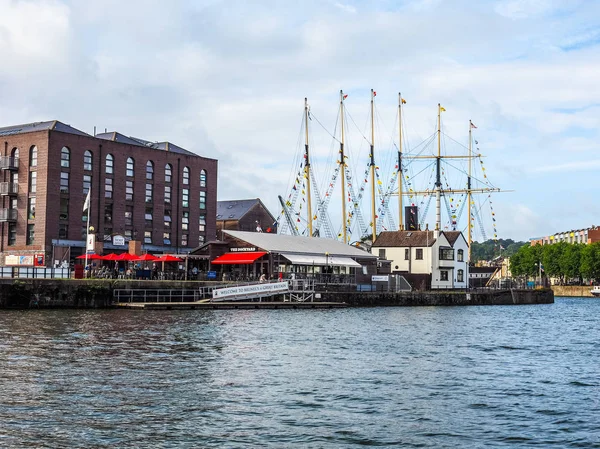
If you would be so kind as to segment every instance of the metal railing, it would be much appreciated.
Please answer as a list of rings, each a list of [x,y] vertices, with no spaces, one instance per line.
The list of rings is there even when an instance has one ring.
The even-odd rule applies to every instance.
[[[18,170],[19,166],[19,158],[17,157],[5,156],[0,156],[0,169],[7,170]]]
[[[10,182],[0,182],[0,195],[14,195],[18,194],[18,187],[19,187],[18,183]]]
[[[1,208],[0,211],[0,222],[12,222],[16,221],[18,216],[18,212],[17,209],[9,208]]]
[[[34,267],[0,267],[0,278],[5,278],[34,279],[38,278],[45,279],[68,279],[71,275],[71,270],[68,268],[56,268]]]

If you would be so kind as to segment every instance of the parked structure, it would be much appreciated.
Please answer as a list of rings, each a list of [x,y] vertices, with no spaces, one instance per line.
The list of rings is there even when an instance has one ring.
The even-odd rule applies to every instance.
[[[195,154],[169,142],[155,143],[113,132],[92,136],[56,120],[0,128],[0,138],[3,144],[0,166],[2,170],[0,221],[0,264],[20,266],[52,266],[56,262],[72,259],[85,251],[88,226],[92,236],[92,245],[97,252],[127,250],[129,240],[139,241],[143,250],[162,253],[185,253],[216,236],[217,161]],[[83,212],[89,190],[90,224]]]
[[[552,244],[561,242],[572,243],[591,244],[600,241],[600,227],[591,225],[591,227],[583,229],[559,232],[552,235],[541,237],[537,237],[530,239],[531,246]]]
[[[468,245],[462,233],[458,231],[427,231],[388,231],[380,233],[376,241],[371,248],[372,253],[391,261],[391,273],[403,275],[414,288],[424,289],[455,288],[466,288],[469,280],[468,251]]]

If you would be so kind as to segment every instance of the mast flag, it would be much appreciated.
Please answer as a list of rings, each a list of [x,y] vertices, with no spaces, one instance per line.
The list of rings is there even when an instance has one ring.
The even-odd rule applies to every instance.
[[[83,212],[84,212],[89,209],[90,203],[90,197],[91,189],[89,189],[83,206]]]

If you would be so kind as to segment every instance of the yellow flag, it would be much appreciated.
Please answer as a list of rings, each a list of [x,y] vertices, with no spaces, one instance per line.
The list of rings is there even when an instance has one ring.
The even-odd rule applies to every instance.
[[[445,108],[440,106],[440,111],[444,112],[447,110]]]
[[[406,104],[406,101],[403,97],[402,100],[402,104]]]

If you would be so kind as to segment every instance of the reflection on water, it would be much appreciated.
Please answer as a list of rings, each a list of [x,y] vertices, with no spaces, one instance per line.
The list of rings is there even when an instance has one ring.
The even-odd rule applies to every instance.
[[[181,311],[70,310],[0,311],[0,447],[37,447],[60,448],[87,447],[421,447],[600,447],[600,401],[598,300],[558,298],[554,305],[529,306],[388,308],[325,310]]]

